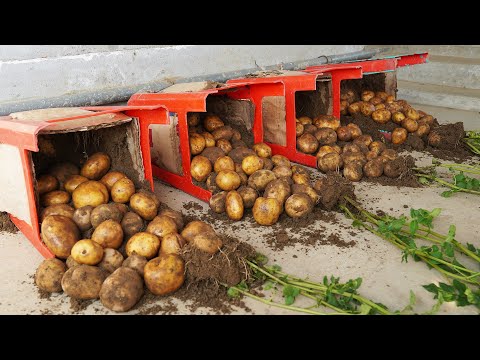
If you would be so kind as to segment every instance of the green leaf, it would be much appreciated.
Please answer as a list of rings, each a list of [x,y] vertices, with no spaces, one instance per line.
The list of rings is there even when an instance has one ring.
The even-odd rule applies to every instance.
[[[440,214],[442,210],[441,208],[434,208],[430,213],[431,217],[434,218],[440,215]]]
[[[445,191],[440,194],[442,197],[447,198],[451,197],[456,191],[452,190],[447,190],[449,191]]]
[[[268,281],[264,284],[263,289],[265,290],[269,290],[273,288],[274,284],[272,281]]]
[[[415,220],[410,223],[410,232],[413,236],[416,233],[419,227],[418,225],[418,221],[416,220]]]
[[[268,262],[268,258],[265,255],[258,252],[257,252],[254,260],[256,264],[261,265],[266,264]]]
[[[360,315],[368,315],[370,312],[372,308],[369,305],[362,303],[359,309],[360,311]]]
[[[239,297],[241,293],[237,290],[238,289],[234,287],[230,287],[227,292],[227,295],[231,298],[235,298]]]
[[[463,294],[467,288],[467,286],[461,282],[456,279],[454,279],[452,283],[453,287],[461,293]]]
[[[452,244],[452,243],[445,241],[446,242],[442,243],[442,247],[443,251],[446,255],[450,257],[454,257],[454,247]]]
[[[271,266],[271,269],[274,271],[281,271],[281,267],[279,265],[275,264]]]
[[[292,305],[294,303],[295,299],[296,298],[290,295],[287,296],[285,296],[285,305]]]
[[[427,291],[432,293],[436,295],[438,294],[439,288],[438,286],[432,283],[431,283],[427,285],[423,285],[422,287],[427,290]]]

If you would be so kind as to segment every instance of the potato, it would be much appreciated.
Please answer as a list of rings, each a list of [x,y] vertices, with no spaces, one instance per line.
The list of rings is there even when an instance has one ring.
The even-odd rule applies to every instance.
[[[122,254],[118,251],[114,249],[110,248],[107,248],[103,249],[103,257],[101,261],[99,262],[97,266],[105,271],[109,273],[113,272],[121,266],[124,261],[124,258]]]
[[[349,141],[353,138],[352,137],[350,129],[346,126],[341,126],[336,130],[338,140],[343,141]]]
[[[241,179],[238,173],[234,172],[236,171],[226,170],[228,171],[222,171],[217,174],[216,179],[216,184],[220,189],[225,191],[229,191],[237,189],[240,185],[241,183]]]
[[[347,108],[348,114],[353,115],[359,113],[360,113],[361,105],[364,103],[362,102],[357,102],[350,104]]]
[[[135,186],[132,180],[124,178],[117,181],[113,186],[111,192],[111,196],[113,201],[117,203],[128,203],[131,197],[135,192]]]
[[[272,152],[271,147],[264,143],[256,143],[258,144],[254,144],[252,148],[259,157],[264,158],[269,158],[272,156]]]
[[[191,155],[197,155],[201,153],[205,148],[206,147],[206,143],[205,139],[203,135],[196,133],[194,133],[189,135],[189,139],[190,149]]]
[[[366,91],[362,91],[361,96],[362,101],[368,102],[371,99],[375,96],[375,93],[373,91],[365,90]]]
[[[58,181],[54,176],[50,175],[41,175],[37,180],[37,190],[40,196],[41,195],[51,192],[58,189],[59,185]]]
[[[402,127],[406,129],[408,132],[413,133],[417,131],[419,126],[417,122],[417,121],[407,117],[402,122]]]
[[[232,140],[231,143],[233,149],[240,148],[248,148],[246,143],[242,140]]]
[[[89,180],[87,178],[80,175],[73,175],[69,176],[64,184],[65,189],[68,193],[72,194],[75,189],[82,183],[86,182]]]
[[[240,195],[242,198],[244,206],[244,208],[248,209],[253,207],[255,201],[258,197],[258,192],[254,189],[250,187],[246,186],[242,186],[237,190]]]
[[[344,100],[348,102],[348,103],[352,103],[355,99],[355,92],[351,90],[347,90],[349,91],[342,92],[341,95],[341,100]]]
[[[317,139],[320,146],[327,145],[331,145],[336,143],[337,139],[337,133],[333,130],[329,128],[319,128],[314,134],[315,138]]]
[[[124,235],[128,238],[132,236],[134,234],[139,232],[143,230],[145,226],[144,221],[137,213],[133,212],[127,212],[123,217],[121,224]]]
[[[134,234],[128,241],[126,245],[126,252],[127,256],[130,256],[136,254],[144,257],[149,260],[156,256],[160,248],[160,239],[155,235],[151,233],[147,232],[139,232],[141,233]],[[174,221],[170,219],[172,222]]]
[[[271,159],[275,167],[276,166],[291,166],[290,160],[286,157],[282,155],[273,155]]]
[[[205,147],[214,147],[216,143],[215,139],[214,139],[213,135],[207,132],[204,132],[200,134],[204,137],[205,143]]]
[[[135,254],[125,259],[121,265],[123,267],[129,268],[135,270],[143,279],[144,275],[144,268],[148,261],[145,257],[141,256]]]
[[[375,159],[367,162],[363,167],[363,171],[366,177],[373,178],[380,177],[383,173],[383,162],[380,160],[375,160]]]
[[[396,178],[400,176],[407,170],[406,166],[404,162],[402,162],[402,159],[397,159],[399,160],[389,161],[385,162],[384,167],[384,175],[390,178]]]
[[[389,110],[383,109],[379,109],[381,110],[375,110],[372,114],[371,116],[374,121],[380,124],[384,124],[391,120],[391,113]]]
[[[303,124],[301,125],[312,124],[312,119],[310,117],[306,116],[302,116],[297,119],[299,123]]]
[[[292,170],[290,167],[286,166],[277,166],[271,171],[273,171],[277,178],[286,177],[290,177],[293,175]]]
[[[214,164],[214,171],[218,173],[218,172],[222,171],[227,170],[235,171],[235,164],[233,160],[228,156],[223,156],[219,158],[218,158]]]
[[[248,186],[258,191],[264,191],[268,183],[276,179],[276,175],[272,171],[268,170],[263,170],[263,169],[257,171],[250,176],[248,180]]]
[[[255,155],[256,155],[255,151],[252,150],[245,147],[240,147],[232,150],[229,154],[229,156],[233,159],[234,163],[241,164],[244,158],[248,156]]]
[[[185,265],[183,259],[179,256],[175,254],[161,254],[161,255],[151,260],[145,265],[144,272],[144,278],[147,288],[155,295],[160,296],[169,294],[175,291],[181,287],[185,279]]]
[[[386,105],[382,103],[378,104],[375,105],[375,110],[377,110],[386,109]]]
[[[347,143],[343,148],[343,149],[342,153],[346,153],[350,152],[355,153],[362,153],[362,152],[359,146],[353,143]]]
[[[425,124],[419,124],[418,127],[417,131],[415,133],[417,136],[422,137],[429,134],[430,130],[430,126],[428,124],[424,123]]]
[[[304,134],[300,136],[297,140],[297,149],[302,152],[305,153],[309,154],[313,153],[318,149],[319,143],[315,136],[310,133],[304,133]]]
[[[386,149],[381,153],[380,157],[382,158],[383,163],[385,163],[387,161],[395,160],[397,157],[397,153],[395,150],[391,149]]]
[[[72,218],[75,223],[79,229],[83,232],[88,230],[88,229],[92,228],[91,219],[90,221],[92,210],[93,212],[94,207],[89,205],[82,207],[75,210]]]
[[[376,152],[377,156],[378,155],[383,152],[386,148],[386,146],[383,142],[379,141],[373,141],[369,146],[369,150],[372,151]]]
[[[157,209],[160,207],[161,203],[159,199],[155,193],[148,189],[140,189],[136,192],[142,194],[143,194],[150,198],[154,202]]]
[[[224,123],[218,116],[214,115],[207,115],[204,119],[203,124],[204,128],[209,132],[212,132],[217,129],[224,126],[225,125]]]
[[[116,312],[125,312],[131,309],[141,298],[144,292],[142,279],[138,273],[133,269],[125,267],[121,267],[106,278],[101,287],[99,294],[100,300],[105,307]]]
[[[438,132],[434,130],[435,131],[430,132],[427,139],[429,145],[433,146],[434,147],[438,147],[441,145],[442,141],[442,137]]]
[[[71,255],[67,258],[66,263],[67,268],[69,268],[80,265],[82,264],[77,263],[73,258]]]
[[[163,237],[163,238],[160,245],[159,255],[162,254],[175,254],[180,255],[182,250],[182,248],[186,243],[185,239],[183,239],[183,237],[177,233],[172,233]]]
[[[199,155],[193,158],[191,162],[191,169],[190,169],[192,177],[196,180],[200,182],[201,182],[205,181],[208,176],[212,171],[212,164],[206,157]]]
[[[282,211],[282,206],[277,199],[271,198],[258,197],[255,201],[254,205],[252,210],[254,219],[258,224],[267,226],[272,225],[276,223]]]
[[[306,194],[302,193],[297,193],[299,194],[294,194],[289,197],[288,198],[285,203],[285,211],[287,215],[293,218],[299,218],[304,216],[308,214],[312,211],[314,205],[310,197]]]
[[[274,166],[273,161],[271,159],[267,158],[263,158],[264,164],[264,165],[263,169],[268,170],[272,170]]]
[[[374,103],[367,102],[363,102],[360,106],[360,111],[363,115],[367,116],[371,116],[372,113],[376,110],[375,105]]]
[[[244,212],[244,207],[243,200],[240,194],[237,191],[233,190],[227,193],[225,200],[225,205],[227,216],[232,220],[237,221],[242,219]]]
[[[303,166],[299,165],[293,165],[291,168],[292,174],[294,174],[296,173],[309,175],[309,172]]]
[[[294,194],[298,194],[303,193],[309,196],[312,201],[314,205],[318,204],[320,200],[320,197],[316,190],[311,187],[311,186],[303,184],[293,184],[291,187],[291,193]]]
[[[214,136],[215,141],[222,139],[228,140],[229,141],[232,139],[233,135],[233,129],[229,126],[228,125],[215,129],[212,133],[213,138]]]
[[[325,145],[320,148],[316,155],[317,159],[321,158],[326,155],[330,153],[336,153],[337,151],[331,146]]]
[[[385,100],[386,103],[393,103],[395,100],[395,96],[393,95],[388,95]]]
[[[304,132],[304,125],[300,123],[296,123],[296,137],[297,137],[301,136]]]
[[[420,115],[419,114],[415,109],[411,108],[408,108],[404,110],[404,113],[406,117],[416,121],[420,119]]]
[[[419,119],[419,123],[420,121],[427,124],[428,124],[431,128],[434,123],[434,119],[432,115],[425,115]]]
[[[347,100],[341,100],[340,103],[340,114],[343,115],[348,115],[348,106],[349,104]]]
[[[369,103],[374,105],[375,108],[378,105],[382,104],[382,99],[378,97],[374,96],[376,97],[371,98],[369,101]]]
[[[343,167],[343,162],[342,158],[338,153],[334,152],[332,152],[320,158],[317,158],[317,165],[320,170],[325,173],[331,171],[337,171]]]
[[[366,160],[369,161],[374,159],[378,157],[379,155],[377,151],[373,150],[369,150],[365,155]]]
[[[356,162],[361,164],[363,166],[367,161],[365,155],[362,153],[345,152],[341,155],[344,165],[345,165],[352,162]]]
[[[69,176],[74,175],[79,175],[80,171],[79,171],[78,167],[73,164],[68,162],[63,162],[65,163],[59,163],[55,165],[51,168],[49,169],[48,174],[53,176],[58,180],[61,185],[66,181]],[[59,188],[62,189],[62,186]]]
[[[248,183],[248,176],[242,171],[240,172],[238,172],[238,174],[240,177],[241,181],[240,185],[242,186],[243,185],[247,185]]]
[[[106,186],[107,190],[110,192],[114,184],[119,180],[127,177],[124,173],[117,171],[111,171],[107,173],[99,180],[99,181]]]
[[[91,225],[95,228],[103,222],[107,220],[113,220],[119,223],[122,221],[124,215],[118,208],[115,204],[111,203],[109,204],[102,204],[95,208],[91,212],[90,221]]]
[[[242,161],[242,170],[246,173],[244,174],[250,175],[254,173],[255,171],[263,169],[263,164],[264,166],[263,160],[262,158],[257,156],[258,155],[252,155],[245,157]]]
[[[209,204],[212,211],[219,214],[225,212],[226,208],[226,202],[225,204],[226,197],[228,193],[227,191],[223,191],[213,195],[210,199]]]
[[[177,227],[177,230],[180,231],[184,228],[184,223],[183,216],[181,212],[170,209],[162,209],[158,214],[158,216],[167,216],[171,218],[175,223]]]
[[[96,242],[104,248],[109,248],[118,249],[121,245],[123,241],[123,230],[120,224],[113,220],[110,219],[103,222],[96,227],[92,235],[92,240]]]
[[[386,104],[385,109],[390,111],[392,113],[399,112],[403,111],[403,106],[398,103],[399,102],[394,101],[394,102]]]
[[[204,222],[200,221],[192,221],[186,225],[184,229],[181,233],[181,235],[187,242],[191,242],[196,235],[203,233],[215,233],[214,229],[208,224]]]
[[[242,137],[241,133],[237,129],[233,129],[233,134],[231,139],[232,143],[232,147],[233,146],[233,142],[240,141]]]
[[[106,174],[110,168],[111,164],[111,158],[106,154],[101,152],[97,152],[89,157],[82,167],[80,174],[81,175],[91,180],[98,180]]]
[[[343,174],[345,178],[353,182],[356,182],[361,180],[363,176],[363,168],[362,170],[363,165],[359,162],[353,161],[355,162],[349,162],[344,165]]]
[[[282,208],[286,200],[291,194],[291,188],[289,184],[285,180],[281,179],[277,179],[270,182],[265,189],[263,196],[265,198],[273,198],[277,200],[280,204]]]
[[[318,129],[315,125],[311,124],[307,124],[305,125],[304,126],[304,134],[310,134],[314,135],[314,134]]]
[[[217,173],[213,172],[211,173],[210,173],[205,182],[206,188],[208,190],[213,193],[215,193],[220,190],[216,184],[216,179]]]
[[[43,261],[39,266],[35,274],[35,283],[39,289],[51,293],[60,292],[62,291],[61,282],[63,276],[67,270],[66,265],[60,260],[55,258],[51,258]]]
[[[347,124],[347,126],[349,128],[351,135],[351,139],[355,139],[362,135],[362,132],[359,126],[355,124],[351,123]]]
[[[401,124],[405,119],[406,118],[404,114],[401,112],[397,111],[392,114],[392,121],[397,124]]]
[[[226,155],[226,153],[221,149],[215,146],[211,147],[208,147],[204,149],[200,155],[206,158],[211,162],[209,163],[214,164],[218,158],[219,158]],[[236,160],[230,155],[234,161]]]
[[[40,222],[44,222],[43,221],[47,216],[54,215],[60,215],[73,219],[74,214],[75,210],[70,206],[66,204],[57,204],[49,206],[42,211],[40,217]]]
[[[203,129],[199,126],[190,126],[192,127],[188,127],[188,135],[190,136],[194,134],[199,134]]]
[[[191,112],[187,113],[187,125],[190,126],[198,126],[200,123],[200,114],[198,113]]]
[[[94,265],[98,264],[102,259],[104,254],[104,250],[100,245],[93,241],[89,239],[83,239],[75,243],[71,250],[71,256],[78,264]]]
[[[309,185],[310,183],[310,177],[308,173],[295,173],[292,175],[292,179],[295,184],[302,184]],[[283,179],[287,179],[289,178],[285,178]]]
[[[225,139],[220,139],[216,141],[216,147],[220,148],[225,154],[228,154],[232,151],[233,147],[229,141]]]
[[[361,144],[367,147],[371,144],[373,140],[371,136],[369,135],[362,135],[357,138],[353,140],[353,143],[360,146],[360,144]]]
[[[72,298],[86,300],[98,298],[101,287],[107,275],[103,270],[97,267],[88,265],[80,265],[71,268],[66,271],[61,281],[62,288],[65,293]]]
[[[41,238],[49,250],[56,256],[61,259],[67,259],[73,246],[80,238],[80,234],[79,230],[71,218],[60,215],[50,215],[45,218],[41,225]]]
[[[41,197],[41,202],[42,206],[47,207],[52,205],[63,204],[68,204],[70,201],[71,196],[68,192],[59,190],[55,190],[44,194]]]
[[[162,215],[163,216],[158,216],[153,219],[148,225],[145,232],[156,235],[160,239],[164,236],[171,233],[177,233],[178,229],[175,222],[172,218],[168,216]],[[141,255],[144,256],[146,255]]]
[[[88,181],[78,185],[76,189],[72,192],[72,198],[74,206],[77,209],[89,205],[95,207],[102,204],[106,204],[109,199],[109,194],[107,188],[101,183],[97,181]]]
[[[340,125],[340,120],[335,117],[331,115],[320,115],[313,120],[313,124],[318,128],[330,128],[333,130],[337,130],[337,129]]]
[[[393,144],[399,145],[405,142],[407,138],[407,134],[408,134],[407,130],[403,128],[395,128],[392,132],[391,140]]]
[[[386,101],[389,96],[389,94],[383,91],[379,91],[375,93],[375,96],[379,98],[383,101]]]

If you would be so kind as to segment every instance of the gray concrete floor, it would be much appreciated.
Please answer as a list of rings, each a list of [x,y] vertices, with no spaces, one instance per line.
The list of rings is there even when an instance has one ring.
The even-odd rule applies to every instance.
[[[266,243],[265,236],[273,230],[269,227],[253,228],[247,221],[245,228],[239,231],[221,225],[223,231],[251,244],[268,257],[271,263],[277,263],[287,272],[304,277],[321,280],[325,274],[338,276],[343,280],[359,277],[364,279],[359,292],[363,295],[386,305],[392,310],[399,310],[408,304],[410,289],[416,294],[417,300],[415,311],[419,314],[430,309],[435,303],[431,295],[421,285],[444,280],[438,273],[426,267],[422,262],[401,263],[401,252],[389,243],[365,231],[360,231],[353,237],[346,228],[352,223],[342,215],[337,213],[338,225],[319,222],[312,224],[312,228],[326,227],[325,234],[338,233],[344,241],[355,240],[356,246],[343,248],[332,245],[318,245],[308,248],[303,246],[287,247],[282,251],[274,251]],[[414,189],[380,186],[362,182],[356,185],[356,191],[360,200],[368,208],[383,210],[394,215],[409,214],[409,207],[432,209],[438,207],[444,209],[434,224],[438,232],[446,232],[450,223],[457,226],[457,240],[480,246],[478,215],[480,207],[478,200],[474,195],[459,194],[447,199],[440,197],[441,188]],[[42,258],[23,235],[1,233],[0,241],[0,314],[72,314],[67,296],[62,294],[54,295],[49,299],[39,299],[32,277]],[[209,211],[207,205],[182,192],[157,182],[155,191],[166,204],[189,215],[198,214]],[[245,303],[252,309],[254,314],[292,314],[292,312],[268,306],[246,298]],[[441,306],[439,314],[476,314],[477,310],[472,307],[458,307],[451,302]],[[97,300],[79,314],[111,314]],[[192,201],[196,202],[203,207],[203,211],[185,210],[182,205]],[[430,163],[432,157],[416,152],[417,165]],[[187,304],[172,300],[177,305],[179,314],[191,314]],[[200,308],[194,314],[208,314],[209,310]],[[237,309],[234,314],[244,314],[245,310]],[[220,229],[219,223],[213,222],[213,227]],[[299,307],[309,302],[298,301]],[[159,299],[158,304],[163,304],[166,300]],[[278,297],[267,293],[267,298],[271,296]]]

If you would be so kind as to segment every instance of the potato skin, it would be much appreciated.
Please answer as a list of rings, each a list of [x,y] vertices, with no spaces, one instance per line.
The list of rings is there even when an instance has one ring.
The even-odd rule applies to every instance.
[[[254,172],[258,170],[263,169],[264,163],[262,158],[257,156],[258,155],[249,155],[242,160],[242,169],[245,173],[246,175],[250,175],[254,173]]]
[[[103,283],[99,294],[100,300],[104,306],[113,311],[118,312],[125,312],[129,310],[140,300],[143,295],[143,281],[139,274],[133,269],[126,267],[121,267],[107,277]]]
[[[362,131],[358,125],[351,123],[347,124],[347,126],[350,129],[351,137],[353,140],[357,138],[362,135]]]
[[[402,127],[406,129],[408,132],[413,133],[417,131],[419,126],[417,122],[417,121],[407,117],[402,122]]]
[[[191,242],[192,246],[193,246],[202,251],[212,255],[218,252],[223,245],[222,241],[217,234],[213,233],[202,233],[195,236]]]
[[[180,255],[182,250],[182,248],[186,243],[186,242],[180,234],[176,233],[172,233],[163,237],[160,246],[159,254],[175,254]]]
[[[366,91],[362,91],[361,97],[362,101],[366,101],[364,102],[370,101],[374,96],[375,98],[375,94],[374,92],[369,90],[364,90]]]
[[[141,231],[145,228],[145,224],[144,221],[137,213],[133,212],[127,212],[123,217],[121,224],[124,234],[127,238],[131,237],[132,235]]]
[[[95,207],[93,207],[89,205],[77,209],[74,211],[73,218],[72,218],[75,223],[79,229],[83,232],[88,230],[92,228],[91,219],[91,214],[94,208]]]
[[[243,219],[244,207],[243,200],[240,194],[237,191],[233,190],[226,195],[225,204],[227,216],[232,220],[237,221]]]
[[[198,126],[200,123],[200,113],[190,112],[187,115],[187,125],[190,126]]]
[[[139,232],[141,233],[134,234],[128,241],[126,245],[126,250],[127,256],[131,256],[135,254],[142,256],[149,260],[156,256],[160,248],[160,239],[156,235],[146,232]]]
[[[146,232],[154,235],[161,239],[164,236],[171,233],[177,233],[178,231],[177,226],[174,220],[170,217],[162,215],[164,216],[158,216],[153,219],[148,225],[146,229]],[[146,256],[141,254],[139,255]]]
[[[177,211],[168,208],[161,210],[158,214],[158,216],[167,216],[173,219],[176,224],[178,232],[182,230],[184,226],[184,221],[183,216],[181,212]]]
[[[344,165],[343,173],[344,177],[351,181],[356,182],[360,181],[362,179],[363,175],[363,164],[358,162],[353,161],[355,162],[350,162]]]
[[[221,191],[210,198],[209,204],[212,211],[219,214],[224,213],[226,209],[226,197],[228,193],[227,191]]]
[[[129,202],[130,198],[135,192],[135,186],[132,180],[124,178],[117,181],[113,186],[111,192],[111,197],[114,202],[119,203],[125,203]]]
[[[118,251],[114,249],[110,248],[106,248],[104,249],[103,250],[103,258],[97,266],[105,271],[109,273],[113,272],[121,266],[124,260],[123,255]]]
[[[335,117],[331,115],[319,115],[313,120],[313,124],[318,128],[330,128],[333,130],[337,130],[337,129],[340,125],[340,120]]]
[[[204,127],[208,132],[212,132],[218,128],[222,127],[225,125],[224,123],[218,116],[214,115],[207,115],[204,119],[203,124]]]
[[[274,165],[271,159],[267,158],[263,158],[264,164],[264,165],[263,169],[266,170],[272,170],[274,166]]]
[[[375,110],[372,114],[372,119],[378,123],[383,124],[387,123],[391,118],[391,113],[389,110],[385,109],[381,109],[379,110]]]
[[[297,193],[299,194],[294,194],[290,196],[286,199],[285,206],[285,211],[287,215],[293,218],[299,218],[304,216],[311,212],[313,208],[313,203],[310,197],[306,194],[302,193]]]
[[[143,278],[145,265],[147,264],[148,260],[144,257],[137,255],[133,255],[125,259],[121,265],[123,267],[125,267],[130,268],[134,270]]]
[[[380,177],[383,173],[383,165],[382,161],[372,160],[366,163],[363,168],[364,175],[368,177],[373,178]]]
[[[206,157],[199,155],[193,158],[190,165],[190,171],[193,178],[198,181],[201,182],[205,181],[208,176],[212,171],[212,164]]]
[[[82,183],[83,183],[89,180],[87,178],[80,175],[72,175],[67,178],[67,179],[64,184],[65,189],[68,193],[72,194],[75,189]]]
[[[57,190],[43,194],[41,197],[41,202],[44,207],[46,207],[59,204],[68,204],[70,201],[71,197],[69,193],[65,191]]]
[[[115,204],[109,203],[111,204],[103,204],[98,206],[91,211],[90,220],[91,225],[95,228],[103,222],[110,219],[116,222],[120,223],[123,217],[122,213]]]
[[[318,204],[320,200],[320,197],[316,190],[312,187],[308,185],[302,184],[295,184],[291,186],[291,193],[294,194],[298,194],[303,193],[309,196],[312,201],[314,205]]]
[[[310,154],[315,152],[318,148],[319,144],[318,141],[315,136],[310,133],[304,133],[304,134],[300,136],[297,140],[296,145],[298,150],[304,153]]]
[[[37,181],[37,190],[40,196],[41,195],[56,190],[59,188],[59,184],[58,179],[51,175],[46,174],[48,175],[43,175],[38,178]]]
[[[200,155],[206,158],[210,161],[211,164],[214,164],[218,158],[219,158],[226,155],[226,153],[220,148],[216,146],[212,146],[214,147],[208,147],[204,149]],[[228,155],[236,162],[237,162],[234,157],[233,159],[232,153]]]
[[[175,291],[182,286],[185,278],[185,267],[183,259],[179,256],[174,254],[161,254],[161,255],[149,261],[144,268],[144,278],[147,288],[154,294],[159,296],[166,295]]]
[[[101,269],[97,267],[88,265],[80,265],[71,268],[65,272],[61,282],[62,288],[65,293],[72,298],[85,300],[98,298],[101,287],[106,277],[106,273]]]
[[[275,199],[280,203],[282,207],[286,200],[291,194],[291,188],[289,184],[285,180],[280,178],[272,181],[266,186],[263,196],[265,198],[271,198]]]
[[[258,143],[254,145],[253,145],[252,149],[254,150],[257,155],[258,156],[262,158],[269,158],[272,156],[272,152],[271,147],[264,143]]]
[[[392,143],[398,145],[403,143],[406,141],[408,133],[406,129],[402,128],[395,128],[392,133],[391,139]]]
[[[73,219],[74,214],[75,210],[70,206],[66,204],[55,204],[57,205],[52,205],[44,209],[41,213],[40,218],[40,222],[44,222],[43,221],[47,216],[52,215],[60,215],[65,216],[71,219]]]
[[[79,230],[73,221],[73,220],[67,217],[59,215],[50,215],[45,218],[41,226],[41,237],[47,248],[59,258],[62,259],[67,259],[70,255],[71,250],[73,246],[80,238],[80,234]]]
[[[205,141],[205,147],[214,147],[216,143],[215,139],[214,139],[213,135],[208,132],[204,132],[200,134],[204,137]]]
[[[92,240],[96,242],[104,248],[109,248],[118,249],[121,245],[123,241],[123,231],[121,225],[117,222],[111,219],[105,221],[98,225],[92,235]]]
[[[353,143],[359,145],[363,145],[368,147],[373,141],[372,137],[369,135],[364,134],[353,140]]]
[[[158,210],[158,206],[154,199],[146,194],[137,192],[131,196],[130,201],[130,208],[141,217],[146,220],[152,220],[157,214]]]
[[[89,239],[83,239],[76,242],[71,251],[71,256],[78,264],[94,265],[98,264],[102,259],[104,255],[104,250],[100,245],[93,241]]]
[[[63,184],[67,179],[69,176],[74,175],[79,175],[80,171],[79,171],[78,167],[71,163],[67,162],[62,162],[64,163],[59,163],[53,166],[53,167],[49,169],[48,173],[53,176],[59,181],[60,185],[59,189],[63,189]]]
[[[337,139],[337,133],[333,130],[330,128],[319,128],[314,134],[319,143],[319,146],[336,144]]]
[[[233,147],[229,140],[224,139],[220,139],[216,141],[216,147],[220,148],[225,154],[229,154],[233,149]]]
[[[298,122],[296,124],[296,136],[297,138],[303,134],[305,129],[304,130],[304,125]]]
[[[276,166],[272,171],[276,176],[277,178],[286,177],[291,177],[293,174],[292,170],[290,167],[286,166]]]
[[[282,207],[278,200],[271,198],[258,197],[255,202],[252,210],[254,219],[258,224],[266,226],[275,224],[277,222],[282,210]]]
[[[240,195],[242,198],[244,206],[244,208],[248,209],[253,207],[255,201],[258,196],[258,192],[254,189],[248,186],[242,186],[237,190]]]
[[[392,114],[392,121],[395,123],[400,125],[406,118],[404,114],[402,112],[398,111]]]
[[[190,148],[191,155],[197,155],[201,153],[205,148],[206,147],[206,143],[205,139],[203,135],[196,133],[192,133],[194,134],[190,134],[189,138]]]
[[[124,173],[116,171],[111,171],[106,174],[100,179],[100,182],[104,184],[109,192],[111,192],[113,185],[119,180],[127,177]]]
[[[271,159],[275,167],[276,166],[291,166],[291,164],[290,160],[286,157],[282,155],[273,155]]]
[[[220,127],[216,129],[212,132],[212,136],[214,137],[215,141],[217,141],[221,139],[225,139],[225,140],[229,141],[232,139],[233,135],[233,130],[229,125],[225,125],[227,126]]]
[[[222,156],[215,161],[213,171],[217,173],[224,170],[228,170],[235,171],[235,164],[233,160],[228,156]]]
[[[181,235],[187,242],[191,242],[195,236],[201,233],[215,233],[214,229],[208,224],[202,221],[197,221],[197,220],[191,222],[187,224],[181,233]]]
[[[220,189],[225,191],[229,191],[237,189],[240,185],[241,183],[241,179],[239,175],[239,174],[234,171],[226,170],[228,171],[222,171],[217,174],[216,179],[216,184]]]
[[[95,207],[102,204],[106,204],[109,199],[109,194],[107,188],[102,183],[95,181],[88,181],[78,185],[76,189],[72,192],[72,198],[74,206],[77,209],[89,205]]]
[[[259,170],[252,174],[248,180],[248,186],[258,191],[264,191],[269,182],[274,180],[276,179],[276,175],[272,171],[268,170],[262,170]]]
[[[98,180],[106,174],[110,168],[111,164],[111,158],[106,154],[101,152],[97,152],[89,157],[82,167],[80,174],[85,177],[91,180]]]
[[[43,261],[39,266],[36,271],[35,276],[35,283],[37,287],[44,291],[51,293],[62,292],[62,288],[61,283],[62,278],[67,269],[66,265],[60,260],[56,258],[51,258]]]
[[[332,152],[320,158],[317,158],[317,165],[319,169],[323,172],[336,171],[344,166],[343,165],[343,160],[341,156],[337,153],[336,152]]]

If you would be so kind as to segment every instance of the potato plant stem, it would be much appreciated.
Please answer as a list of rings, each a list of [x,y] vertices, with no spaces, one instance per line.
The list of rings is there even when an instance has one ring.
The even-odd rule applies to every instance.
[[[480,192],[478,191],[467,189],[461,188],[453,184],[433,176],[421,174],[415,174],[416,176],[425,178],[430,179],[450,188],[454,189],[460,192],[464,192],[477,195],[480,195]]]

